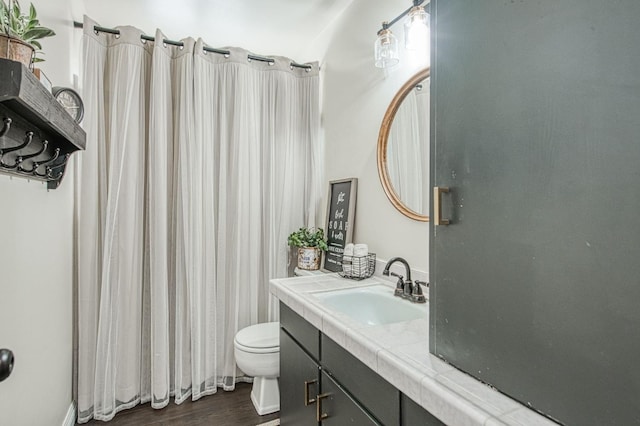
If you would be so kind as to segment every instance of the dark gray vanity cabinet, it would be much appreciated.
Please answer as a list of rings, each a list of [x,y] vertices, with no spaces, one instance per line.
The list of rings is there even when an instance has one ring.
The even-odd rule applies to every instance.
[[[281,302],[280,307],[280,377],[279,381],[280,393],[280,421],[283,426],[321,425],[325,426],[360,425],[384,425],[372,417],[344,386],[340,381],[324,368],[323,362],[327,348],[333,348],[327,356],[331,360],[331,365],[345,364],[347,369],[354,367],[352,360],[336,358],[339,351],[335,349],[338,345],[331,341],[317,329]],[[341,378],[348,382],[360,380],[367,384],[369,377],[359,377],[352,371],[341,371]],[[368,367],[356,360],[364,369]],[[388,424],[397,425],[397,421]],[[375,377],[380,377],[370,370]]]
[[[280,334],[280,419],[283,426],[303,426],[307,425],[340,426],[344,425],[433,426],[442,424],[416,403],[411,401],[396,388],[327,336],[322,333],[288,307],[281,303],[280,308],[281,329]]]

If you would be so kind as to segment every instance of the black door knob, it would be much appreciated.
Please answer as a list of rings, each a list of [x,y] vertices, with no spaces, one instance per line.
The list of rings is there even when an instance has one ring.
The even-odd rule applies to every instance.
[[[8,349],[0,349],[0,382],[6,379],[11,373],[13,368],[14,362],[14,357],[12,351]]]

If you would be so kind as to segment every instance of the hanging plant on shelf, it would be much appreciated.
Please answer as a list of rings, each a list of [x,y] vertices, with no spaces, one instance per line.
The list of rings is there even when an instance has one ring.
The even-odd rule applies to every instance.
[[[298,268],[308,270],[315,270],[319,269],[321,256],[321,252],[328,249],[326,240],[324,236],[324,231],[321,229],[303,227],[289,235],[287,243],[291,246],[298,247]]]
[[[17,0],[9,0],[8,4],[4,0],[0,0],[0,57],[21,62],[27,67],[31,67],[32,63],[44,61],[44,59],[36,57],[37,54],[42,53],[42,46],[38,40],[56,35],[53,30],[40,25],[35,7],[30,3],[29,13],[23,13],[20,5]]]

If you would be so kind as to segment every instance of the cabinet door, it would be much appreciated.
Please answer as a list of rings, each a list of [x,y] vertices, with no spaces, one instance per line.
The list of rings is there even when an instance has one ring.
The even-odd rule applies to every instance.
[[[446,424],[443,423],[426,410],[406,396],[407,395],[402,394],[401,399],[401,426],[443,426]]]
[[[310,401],[315,399],[319,391],[319,366],[287,333],[284,329],[280,329],[280,375],[279,379],[280,399],[280,420],[282,426],[317,426],[316,415],[316,404]]]
[[[370,368],[327,336],[323,334],[321,335],[322,359],[323,368],[337,381],[358,401],[371,412],[374,417],[387,426],[397,426],[399,422],[400,402],[400,392],[392,385]]]
[[[321,424],[324,426],[342,426],[351,425],[355,426],[376,425],[380,425],[353,400],[324,370],[321,374],[322,382],[321,381],[322,393],[320,398],[318,409],[322,415],[326,415]]]

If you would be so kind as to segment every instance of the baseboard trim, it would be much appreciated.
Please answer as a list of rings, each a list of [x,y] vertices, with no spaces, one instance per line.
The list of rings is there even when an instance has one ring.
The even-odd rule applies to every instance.
[[[62,426],[74,426],[76,422],[76,414],[75,403],[76,402],[72,401],[69,407],[64,420]]]

